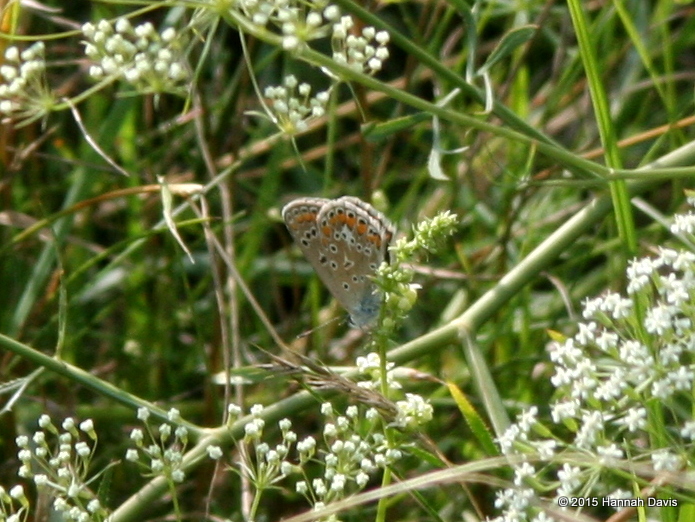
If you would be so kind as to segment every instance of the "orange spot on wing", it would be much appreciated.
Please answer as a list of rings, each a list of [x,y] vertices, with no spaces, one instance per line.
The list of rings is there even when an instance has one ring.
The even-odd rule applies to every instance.
[[[345,224],[347,220],[345,215],[336,213],[330,220],[330,224],[334,226],[335,227]]]
[[[302,222],[314,222],[316,219],[317,212],[306,212],[308,213],[300,214],[298,217],[297,221]]]
[[[369,241],[375,245],[379,248],[381,247],[382,239],[378,234],[372,234],[368,236],[367,237],[368,241]]]

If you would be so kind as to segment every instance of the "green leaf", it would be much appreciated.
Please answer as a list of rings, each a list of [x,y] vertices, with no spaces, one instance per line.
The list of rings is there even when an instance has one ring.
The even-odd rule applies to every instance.
[[[426,462],[434,468],[440,468],[444,467],[448,464],[443,461],[436,455],[417,446],[415,445],[408,448],[408,452],[415,456],[422,462]]]
[[[410,128],[418,124],[431,118],[429,114],[421,112],[410,115],[393,119],[383,123],[376,124],[372,122],[363,125],[361,129],[361,133],[366,140],[370,142],[377,142],[385,139],[396,133]]]
[[[494,65],[512,53],[517,48],[530,40],[535,33],[538,27],[534,25],[526,25],[521,27],[514,29],[506,34],[492,52],[483,66],[478,70],[478,74],[484,74]]]
[[[460,389],[454,383],[446,383],[451,395],[455,401],[470,428],[483,448],[487,455],[494,456],[499,455],[499,451],[492,438],[488,429],[483,420]]]

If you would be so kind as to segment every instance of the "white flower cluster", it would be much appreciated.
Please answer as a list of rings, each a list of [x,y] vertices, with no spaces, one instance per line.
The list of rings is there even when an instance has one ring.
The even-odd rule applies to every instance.
[[[46,77],[45,46],[43,42],[36,42],[24,51],[20,51],[17,47],[13,46],[7,48],[4,55],[4,63],[0,68],[0,72],[3,82],[0,86],[0,114],[27,121],[32,121],[47,114],[55,104],[55,99],[47,84]]]
[[[294,444],[296,444],[301,456],[300,460],[311,457],[304,452],[313,453],[313,441],[304,440],[297,443],[297,434],[291,430],[291,421],[283,419],[278,423],[282,436],[282,442],[273,448],[262,440],[265,425],[265,421],[261,416],[263,412],[263,405],[253,405],[250,410],[253,419],[245,425],[245,431],[244,442],[254,448],[255,458],[245,453],[246,460],[242,466],[242,471],[250,477],[259,494],[295,471],[296,466],[287,459]]]
[[[330,403],[324,403],[320,410],[326,420],[323,431],[323,451],[317,451],[318,441],[310,435],[299,441],[297,435],[292,429],[291,421],[283,418],[278,424],[283,440],[273,448],[263,440],[265,422],[262,417],[263,407],[259,405],[252,406],[250,413],[252,418],[245,426],[244,442],[253,449],[253,455],[248,454],[242,465],[242,472],[246,474],[255,486],[257,495],[261,495],[265,489],[272,487],[291,475],[301,475],[295,486],[296,491],[305,496],[315,509],[319,509],[365,487],[374,472],[400,459],[402,455],[399,449],[390,448],[384,436],[373,429],[382,422],[378,412],[373,407],[362,414],[357,406],[349,406],[344,415],[336,415]],[[310,478],[307,473],[309,461],[315,462],[318,454],[323,470],[320,477]],[[295,463],[290,458],[291,454],[296,452]]]
[[[340,18],[341,14],[339,8],[334,5],[328,5],[326,0],[312,0],[302,3],[289,0],[240,0],[232,5],[256,28],[266,28],[271,27],[282,35],[282,47],[288,51],[293,51],[306,46],[308,42],[328,36],[333,26]]]
[[[628,297],[610,293],[585,301],[582,321],[573,337],[553,344],[549,355],[556,368],[551,380],[558,398],[551,406],[552,420],[560,430],[571,434],[566,444],[558,438],[534,438],[534,434],[548,430],[538,424],[536,407],[524,412],[498,441],[505,455],[526,455],[530,448],[540,459],[554,462],[560,468],[551,480],[557,480],[556,497],[624,497],[624,491],[630,491],[633,483],[629,476],[615,471],[624,459],[629,459],[629,468],[638,464],[650,467],[653,472],[693,471],[692,453],[695,439],[695,422],[692,418],[695,376],[695,254],[689,251],[660,248],[657,257],[632,260],[627,270]],[[504,513],[497,520],[550,520],[539,507],[537,492],[529,486],[533,483],[539,485],[543,479],[529,463],[516,466],[515,487],[498,494],[497,506]],[[691,235],[695,229],[695,215],[676,216],[672,232]],[[578,452],[585,456],[586,465],[563,463],[561,449]],[[532,474],[535,481],[524,481]]]
[[[91,462],[97,437],[91,420],[84,421],[77,426],[72,418],[65,419],[62,424],[63,433],[54,425],[48,415],[42,415],[39,421],[40,430],[35,432],[31,438],[25,435],[17,436],[18,458],[22,463],[18,473],[21,478],[33,480],[38,490],[44,492],[46,498],[51,498],[53,510],[61,513],[63,520],[86,521],[106,519],[108,512],[100,503],[96,495],[87,485]],[[8,493],[0,486],[0,520],[27,520],[30,504],[21,486],[14,486]],[[50,445],[51,437],[57,439],[57,446]],[[85,435],[93,445],[81,440]],[[18,510],[14,504],[15,501],[22,505]]]
[[[383,63],[389,56],[387,47],[390,37],[386,31],[378,31],[373,27],[365,27],[360,33],[352,34],[355,24],[351,16],[342,14],[338,6],[331,4],[326,0],[244,0],[232,1],[214,0],[211,6],[200,7],[194,17],[194,23],[202,33],[207,25],[211,25],[221,11],[226,11],[238,20],[238,27],[253,33],[261,38],[271,36],[275,40],[279,37],[282,48],[297,55],[309,48],[309,42],[321,39],[330,39],[333,60],[358,72],[371,75],[382,69]],[[265,107],[269,117],[283,133],[292,136],[306,129],[309,120],[323,116],[329,96],[329,92],[319,92],[315,97],[310,98],[311,87],[306,83],[299,84],[294,76],[288,76],[282,86],[265,88],[264,95],[271,100],[271,105]],[[334,81],[342,80],[341,75],[324,68],[320,69]]]
[[[370,380],[357,382],[357,385],[363,388],[377,391],[381,389],[381,369],[380,356],[375,352],[371,352],[365,356],[358,356],[356,360],[356,366],[361,374],[369,376]],[[386,367],[388,389],[397,390],[402,388],[401,384],[396,380],[395,363],[391,362],[387,362]]]
[[[410,393],[406,393],[406,399],[395,403],[398,411],[395,423],[399,427],[412,429],[425,424],[431,421],[433,416],[433,408],[422,396]]]
[[[330,96],[328,91],[318,92],[315,96],[311,97],[311,86],[307,83],[299,83],[295,76],[289,74],[284,81],[284,85],[266,88],[264,94],[270,101],[270,109],[274,122],[283,133],[292,136],[306,130],[311,121],[323,116]]]
[[[132,431],[130,437],[137,447],[128,449],[126,453],[126,460],[139,463],[143,469],[149,473],[164,476],[176,483],[181,483],[185,478],[185,473],[181,466],[188,440],[188,431],[186,427],[180,425],[175,427],[168,423],[162,423],[158,428],[158,436],[152,433],[149,426],[146,422],[149,418],[149,411],[145,408],[139,408],[137,417],[144,422],[148,435],[149,443],[145,445],[145,434],[141,429],[137,428]],[[179,411],[172,407],[167,416],[170,422],[176,425],[181,419]]]
[[[183,93],[190,76],[181,49],[181,36],[172,28],[167,28],[159,34],[151,23],[147,22],[135,27],[125,18],[119,18],[114,25],[106,20],[100,20],[97,24],[87,23],[82,26],[82,31],[85,37],[85,54],[96,63],[91,66],[89,72],[91,77],[97,80],[116,78],[122,78],[140,91],[158,93],[164,92]]]
[[[381,421],[379,413],[372,407],[362,414],[357,406],[349,406],[343,415],[335,415],[332,403],[324,403],[320,409],[326,420],[323,431],[324,443],[327,449],[322,458],[324,466],[323,476],[311,480],[307,477],[296,484],[296,490],[307,498],[316,510],[344,498],[350,494],[363,489],[367,484],[372,473],[394,463],[403,456],[398,448],[391,448],[383,434],[374,429]]]
[[[354,25],[353,19],[349,16],[343,16],[333,27],[332,38],[333,58],[336,63],[348,66],[356,71],[371,75],[381,70],[383,63],[389,56],[388,45],[391,36],[385,31],[376,31],[374,27],[368,26],[361,30],[361,35],[355,35],[350,32]]]

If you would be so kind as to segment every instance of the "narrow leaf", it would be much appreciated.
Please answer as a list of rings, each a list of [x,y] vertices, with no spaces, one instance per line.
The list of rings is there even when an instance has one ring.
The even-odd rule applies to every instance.
[[[478,70],[478,74],[482,74],[488,71],[494,65],[512,53],[517,48],[530,40],[535,33],[538,27],[534,25],[527,25],[514,29],[506,34],[492,52],[483,66]]]
[[[454,383],[447,383],[448,388],[451,395],[455,401],[466,421],[487,455],[495,456],[500,454],[489,431],[483,420],[460,389]]]

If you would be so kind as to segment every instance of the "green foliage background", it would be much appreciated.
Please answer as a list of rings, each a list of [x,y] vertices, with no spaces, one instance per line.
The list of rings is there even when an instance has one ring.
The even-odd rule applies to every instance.
[[[470,334],[498,393],[510,413],[527,404],[548,405],[550,390],[546,347],[549,329],[570,332],[581,299],[608,289],[621,290],[626,261],[670,237],[658,218],[679,209],[693,170],[676,168],[692,164],[694,20],[691,3],[626,1],[581,3],[587,32],[583,37],[571,12],[578,4],[530,1],[523,3],[468,2],[374,2],[359,5],[340,0],[341,9],[368,24],[393,26],[403,38],[392,36],[391,57],[375,78],[355,76],[337,88],[330,112],[292,142],[256,112],[262,111],[250,75],[264,88],[292,74],[321,91],[329,82],[319,69],[255,35],[245,35],[249,61],[245,61],[237,29],[224,20],[191,44],[188,57],[195,74],[189,97],[138,95],[122,82],[100,89],[75,106],[91,139],[130,176],[122,176],[96,152],[68,108],[22,128],[7,122],[0,127],[0,328],[3,350],[0,367],[6,402],[16,389],[11,386],[40,365],[9,341],[60,359],[89,373],[82,382],[50,369],[34,379],[0,418],[0,485],[17,482],[15,435],[34,431],[37,416],[92,418],[101,437],[96,468],[123,457],[137,399],[179,409],[187,421],[210,428],[220,424],[226,399],[223,386],[213,379],[229,360],[248,382],[235,392],[245,404],[276,404],[299,390],[291,378],[252,373],[249,367],[269,361],[265,351],[284,356],[229,270],[206,246],[202,222],[181,197],[175,196],[177,226],[196,263],[190,261],[164,225],[157,176],[170,183],[203,184],[211,230],[223,244],[245,284],[279,334],[294,349],[331,366],[352,365],[366,336],[338,321],[297,340],[296,336],[341,313],[292,246],[278,211],[294,197],[352,195],[375,202],[406,235],[413,223],[447,209],[462,217],[457,233],[439,254],[418,261],[419,301],[393,343],[396,359],[430,378],[410,380],[407,387],[431,399],[436,417],[425,432],[454,464],[488,457],[481,433],[474,436],[443,381],[455,383],[485,420],[492,415],[481,400],[481,385],[464,354],[461,331]],[[46,43],[49,85],[64,98],[76,97],[90,87],[79,27],[84,22],[133,15],[133,24],[150,20],[157,28],[186,26],[197,3],[48,2],[46,12],[5,5],[4,47],[42,38]],[[233,472],[203,464],[187,478],[183,513],[205,510],[238,520],[239,480]],[[494,488],[478,483],[467,494],[459,485],[422,491],[429,505],[447,521],[477,504],[483,514],[493,515]],[[118,467],[108,478],[108,498],[114,508],[135,492],[136,472]],[[306,508],[292,491],[273,496],[271,521]],[[286,413],[309,434],[317,428],[315,407],[300,403]],[[433,179],[427,165],[436,139],[444,150],[467,148],[441,158],[443,179]],[[426,517],[414,501],[393,507],[394,521]],[[425,459],[410,456],[402,468],[404,478],[431,470]],[[574,232],[564,231],[580,213],[599,209]],[[160,498],[147,516],[167,514],[168,504]],[[344,516],[362,520],[372,508],[366,505]],[[90,376],[114,384],[115,392],[100,390]],[[462,90],[444,106],[433,105],[457,88]],[[656,161],[661,169],[639,174],[636,169]],[[636,207],[626,204],[629,190],[639,194]],[[521,272],[514,272],[531,254],[538,257]],[[205,497],[213,480],[216,486],[212,503]],[[317,42],[314,48],[328,53],[328,42]],[[596,77],[587,74],[591,53]],[[511,271],[511,285],[499,283]]]

